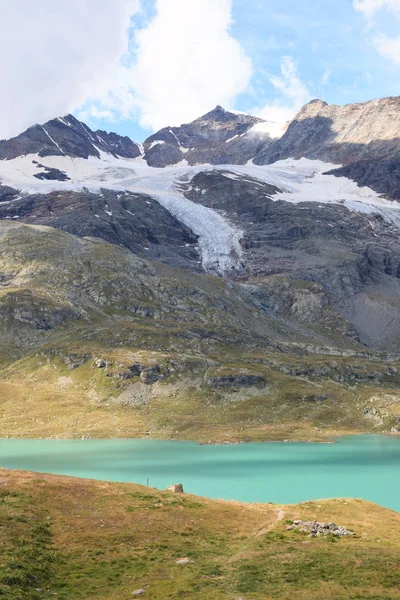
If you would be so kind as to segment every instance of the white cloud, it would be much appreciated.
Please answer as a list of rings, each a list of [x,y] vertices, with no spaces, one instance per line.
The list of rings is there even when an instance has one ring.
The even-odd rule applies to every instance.
[[[321,78],[320,83],[322,86],[326,86],[328,83],[330,79],[332,73],[330,69],[325,69],[325,70]]]
[[[385,57],[395,62],[400,64],[400,36],[395,38],[391,38],[381,34],[374,39],[374,44],[380,54]]]
[[[248,87],[253,71],[251,62],[238,42],[230,35],[232,0],[156,0],[156,17],[144,28],[135,32],[135,53],[128,49],[130,16],[139,9],[140,0],[55,0],[0,0],[0,75],[2,86],[0,101],[0,138],[15,135],[36,122],[40,122],[74,111],[81,118],[102,118],[110,121],[122,118],[139,120],[142,125],[153,129],[189,121],[219,104],[232,107],[236,96]],[[129,59],[129,67],[121,59],[124,55]]]
[[[104,91],[112,77],[113,70],[128,44],[127,32],[130,22],[130,16],[139,8],[139,0],[38,0],[0,0],[0,79],[2,87],[0,98],[0,138],[11,137],[36,122],[42,122],[75,109],[90,95]]]
[[[309,97],[309,92],[306,86],[298,76],[296,66],[292,58],[288,56],[286,56],[281,59],[281,75],[271,77],[270,80],[273,86],[280,91],[283,96],[291,100],[296,104],[300,103],[304,103],[305,99]]]
[[[280,94],[281,98],[265,106],[261,109],[256,110],[257,114],[268,122],[268,131],[272,137],[279,137],[283,134],[286,123],[292,119],[303,105],[311,99],[310,93],[307,87],[301,80],[297,72],[296,64],[291,57],[287,56],[281,58],[281,72],[280,76],[271,76],[270,82]]]
[[[353,4],[355,9],[363,13],[367,19],[368,27],[372,28],[375,14],[382,9],[388,9],[396,18],[400,19],[400,0],[353,0]],[[381,32],[372,38],[372,42],[376,49],[382,56],[400,64],[400,36],[394,37],[390,37]]]
[[[387,8],[400,16],[400,0],[353,0],[353,5],[356,10],[361,12],[365,15],[368,20],[372,19],[377,11],[383,8]]]
[[[240,45],[230,34],[232,0],[157,0],[155,16],[146,28],[136,32],[135,39],[137,46],[135,64],[129,68],[120,68],[117,83],[106,97],[101,100],[103,105],[121,114],[126,118],[139,118],[141,125],[155,130],[168,125],[177,125],[189,121],[210,110],[218,103],[228,108],[233,105],[235,97],[247,88],[252,74],[252,64]]]

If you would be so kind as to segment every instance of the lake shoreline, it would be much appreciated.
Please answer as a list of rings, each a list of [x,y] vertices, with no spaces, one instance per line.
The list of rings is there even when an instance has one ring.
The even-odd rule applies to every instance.
[[[100,436],[80,435],[64,437],[59,435],[55,436],[42,437],[34,436],[0,436],[0,440],[26,440],[49,441],[96,441],[119,440],[124,441],[147,440],[157,442],[190,442],[194,443],[198,446],[236,446],[248,444],[281,443],[288,444],[296,443],[329,445],[337,443],[339,439],[352,436],[369,436],[374,435],[400,439],[400,433],[387,432],[355,431],[347,431],[339,433],[333,431],[326,439],[314,438],[306,439],[298,437],[279,439],[274,438],[254,439],[249,439],[233,441],[199,441],[194,438],[186,438],[182,437],[178,438],[164,437],[138,436],[126,437],[128,436]]]
[[[107,481],[129,482],[164,489],[173,484],[182,483],[186,492],[206,497],[247,502],[299,503],[314,498],[359,497],[396,510],[400,510],[400,482],[397,475],[400,462],[400,439],[392,435],[343,436],[328,444],[300,442],[257,442],[241,444],[212,444],[200,445],[192,441],[182,441],[139,439],[78,439],[72,440],[0,439],[0,464],[3,468],[48,473]]]

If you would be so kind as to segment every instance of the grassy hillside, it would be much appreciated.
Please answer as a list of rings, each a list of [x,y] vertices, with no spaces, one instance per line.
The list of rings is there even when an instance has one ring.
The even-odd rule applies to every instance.
[[[278,369],[295,370],[293,362],[283,355],[276,367],[253,363],[244,359],[240,365],[225,362],[223,372],[254,372],[265,377],[266,384],[250,387],[214,388],[204,382],[204,367],[192,366],[188,372],[171,375],[167,380],[148,385],[143,384],[138,376],[128,380],[109,377],[106,369],[98,369],[91,359],[79,367],[71,370],[58,356],[48,361],[39,356],[17,362],[13,367],[3,371],[4,380],[0,382],[0,422],[3,435],[10,437],[74,438],[85,436],[95,438],[122,437],[151,437],[159,439],[188,439],[204,442],[211,441],[216,442],[248,440],[279,440],[290,439],[324,441],[340,434],[397,431],[400,414],[399,391],[389,384],[342,382],[322,375],[294,376],[283,373]],[[339,373],[349,367],[349,360],[319,360],[308,356],[308,369],[313,363],[318,374],[334,363]],[[147,361],[156,359],[160,365],[165,355],[158,353],[129,352],[125,349],[118,352],[118,368],[123,371],[123,359],[145,356]],[[367,368],[362,361],[353,361],[353,370]],[[102,356],[117,356],[103,351]]]
[[[196,600],[266,600],[273,599],[298,600],[340,599],[386,600],[400,598],[400,514],[363,501],[339,499],[284,506],[272,505],[249,505],[232,502],[214,501],[194,496],[173,494],[136,485],[99,482],[54,476],[1,470],[0,475],[0,597],[10,600],[72,600],[129,600],[135,590],[144,589],[143,597],[152,600],[185,599]],[[297,518],[305,520],[333,521],[356,532],[356,536],[337,540],[331,536],[310,539],[307,534],[286,530],[286,523]],[[191,560],[186,564],[176,563],[182,557]]]
[[[340,433],[400,431],[400,360],[368,349],[356,342],[354,330],[332,309],[321,286],[310,282],[289,280],[276,276],[266,277],[258,287],[231,282],[138,258],[125,249],[94,238],[80,238],[48,227],[30,226],[0,221],[0,424],[2,435],[14,437],[140,437],[149,432],[153,437],[219,441],[278,439],[322,440]]]

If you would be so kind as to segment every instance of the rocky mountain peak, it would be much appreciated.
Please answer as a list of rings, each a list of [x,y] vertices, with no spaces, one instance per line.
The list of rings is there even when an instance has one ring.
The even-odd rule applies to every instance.
[[[176,164],[184,159],[190,164],[212,163],[217,164],[247,162],[256,152],[259,140],[246,140],[246,144],[241,144],[241,158],[237,151],[237,142],[257,124],[264,122],[262,119],[242,113],[233,113],[218,105],[214,109],[191,122],[177,127],[169,127],[162,129],[151,136],[144,142],[145,158],[150,166],[161,167]],[[264,135],[264,139],[268,139],[268,135]]]
[[[89,157],[100,158],[103,152],[118,158],[134,159],[141,156],[152,167],[209,164],[219,165],[232,164],[243,165],[250,161],[257,165],[263,165],[290,158],[305,158],[337,164],[338,168],[331,171],[335,175],[345,176],[361,185],[365,185],[394,199],[400,199],[400,97],[390,97],[366,102],[341,106],[328,104],[320,99],[315,99],[306,104],[289,124],[283,136],[278,139],[271,138],[263,126],[264,120],[250,115],[226,110],[220,105],[191,122],[177,127],[165,127],[146,139],[142,147],[125,136],[100,130],[94,131],[71,114],[51,120],[42,125],[36,124],[18,136],[9,140],[0,141],[0,160],[7,160],[32,154],[36,155],[39,167],[47,169],[47,173],[37,174],[42,178],[56,178],[60,175],[41,165],[41,159],[48,156]]]
[[[304,105],[294,119],[302,118],[301,117],[305,118],[311,116],[315,116],[326,107],[328,106],[328,103],[319,99],[314,99]]]
[[[220,105],[216,105],[216,107],[201,117],[200,116],[199,120],[202,119],[206,120],[207,118],[209,119],[213,119],[222,118],[227,114],[232,114],[227,111]]]
[[[320,100],[314,100],[304,106],[295,118],[294,122],[316,117],[326,120],[326,125],[330,126],[332,133],[332,142],[338,142],[368,144],[373,141],[384,140],[390,140],[400,136],[400,97],[390,97],[377,100],[341,106],[337,105],[330,105]]]
[[[100,157],[100,151],[125,158],[134,158],[140,155],[140,147],[125,136],[120,136],[114,133],[109,134],[103,131],[94,132],[85,124],[77,119],[73,115],[69,114],[65,116],[53,119],[42,125],[36,124],[17,136],[8,140],[0,141],[0,159],[8,160],[29,154],[36,154],[40,157],[53,156],[63,156],[87,158],[91,156]]]
[[[264,122],[263,119],[246,114],[245,113],[233,112],[226,110],[218,104],[213,110],[198,118],[189,125],[195,126],[205,123],[210,123],[214,125],[218,124],[222,124],[228,127],[233,125],[244,124],[251,124],[252,127],[254,124]]]

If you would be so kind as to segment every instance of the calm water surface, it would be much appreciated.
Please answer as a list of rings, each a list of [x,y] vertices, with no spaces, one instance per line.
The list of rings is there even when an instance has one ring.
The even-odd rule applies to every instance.
[[[12,469],[19,469],[114,481],[145,483],[148,476],[150,487],[164,488],[173,483],[183,483],[186,492],[204,496],[253,502],[295,503],[306,500],[336,497],[358,497],[400,511],[400,437],[369,435],[343,437],[334,444],[300,443],[253,443],[237,445],[201,446],[196,443],[148,440],[24,440],[0,439],[0,466]]]

